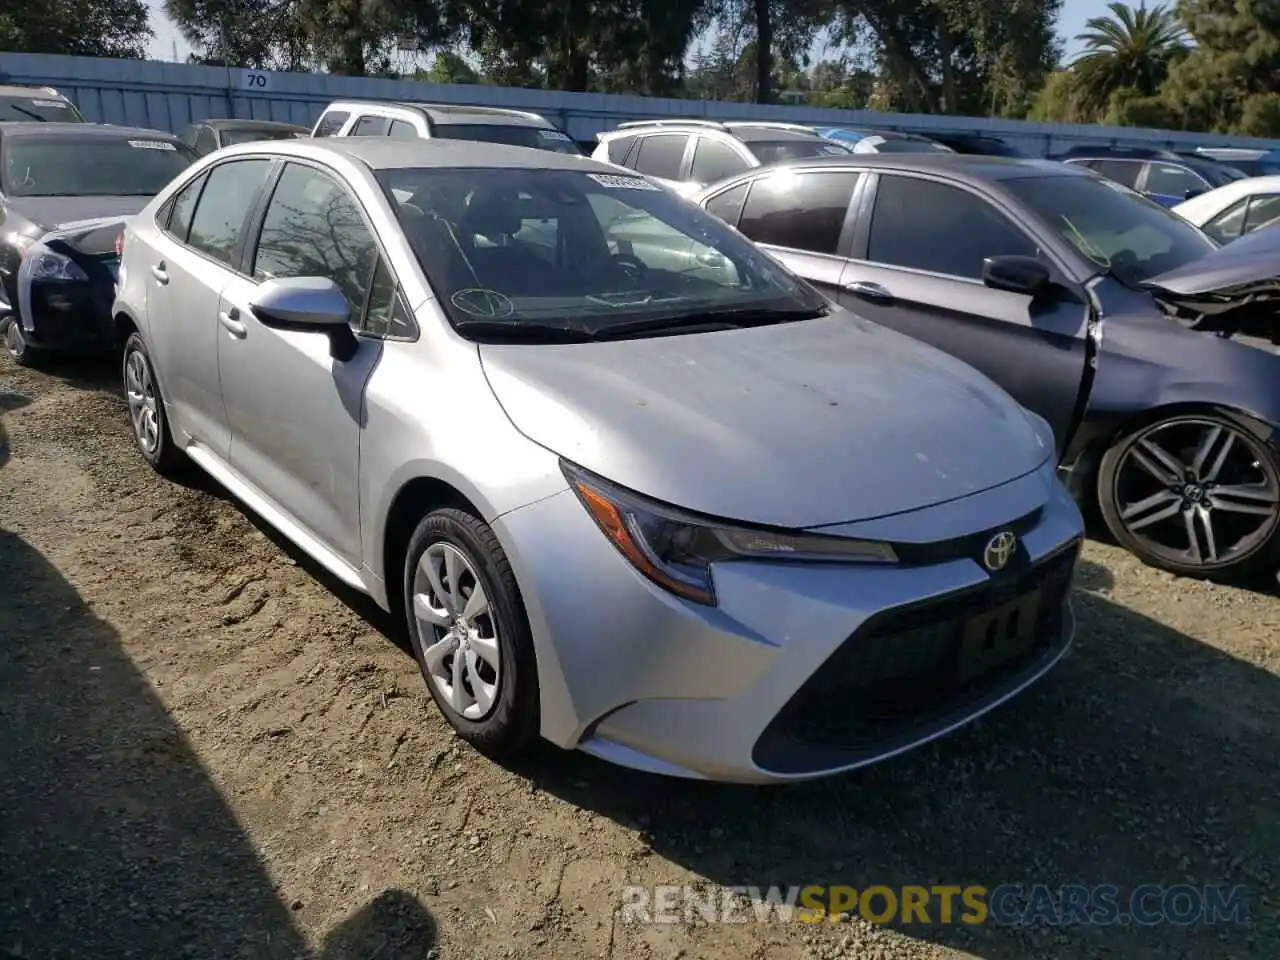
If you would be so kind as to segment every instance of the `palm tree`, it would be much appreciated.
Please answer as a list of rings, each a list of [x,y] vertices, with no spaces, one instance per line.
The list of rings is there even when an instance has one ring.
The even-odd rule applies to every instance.
[[[1103,109],[1114,91],[1126,88],[1136,89],[1144,96],[1154,96],[1167,74],[1170,63],[1186,51],[1185,34],[1174,13],[1164,4],[1149,7],[1144,0],[1135,8],[1120,2],[1108,3],[1112,16],[1091,17],[1086,24],[1086,31],[1076,36],[1076,40],[1084,43],[1085,50],[1071,65],[1076,81],[1075,86],[1083,106],[1096,110]]]

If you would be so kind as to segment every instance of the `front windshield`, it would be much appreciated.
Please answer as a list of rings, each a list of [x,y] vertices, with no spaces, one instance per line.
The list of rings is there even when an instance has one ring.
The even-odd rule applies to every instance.
[[[441,138],[485,142],[528,147],[573,155],[581,155],[581,149],[568,135],[556,129],[506,124],[439,124],[434,131],[434,136]]]
[[[752,141],[745,144],[762,165],[767,165],[827,156],[845,156],[851,152],[848,147],[828,139],[817,137],[811,139],[800,139],[776,141]]]
[[[289,130],[240,128],[242,129],[223,129],[222,134],[223,146],[234,145],[253,142],[280,140],[305,137],[306,133]]]
[[[638,323],[690,325],[752,314],[753,323],[812,317],[825,313],[825,303],[816,292],[724,223],[675,195],[635,175],[571,171],[492,168],[447,169],[415,168],[382,171],[378,177],[391,197],[404,232],[444,310],[458,328],[499,323],[512,333],[550,327],[596,337]]]
[[[1122,185],[1094,175],[1021,177],[1002,180],[1001,184],[1052,229],[1094,263],[1127,285],[1136,286],[1143,281],[1201,258],[1217,247],[1204,233],[1174,212]]]
[[[18,197],[87,196],[154,196],[196,158],[186,146],[167,139],[150,138],[141,134],[131,138],[70,136],[66,137],[25,136],[4,139],[0,159],[0,185],[8,195]]]
[[[83,122],[83,118],[69,102],[53,98],[0,96],[0,122]]]

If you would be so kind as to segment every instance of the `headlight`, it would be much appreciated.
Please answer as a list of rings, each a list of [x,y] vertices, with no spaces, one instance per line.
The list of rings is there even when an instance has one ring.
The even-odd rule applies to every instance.
[[[821,562],[892,563],[898,560],[890,544],[815,534],[733,526],[679,511],[618,487],[562,460],[562,469],[573,490],[606,537],[637,570],[658,585],[679,596],[708,606],[716,603],[711,571],[712,564],[746,559]]]
[[[50,280],[85,281],[89,279],[86,273],[73,261],[64,255],[50,251],[43,251],[33,255],[34,261],[31,266],[31,276],[33,280]]]

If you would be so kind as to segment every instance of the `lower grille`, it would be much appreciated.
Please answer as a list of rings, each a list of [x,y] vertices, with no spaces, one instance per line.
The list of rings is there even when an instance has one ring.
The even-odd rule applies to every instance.
[[[891,751],[941,730],[988,701],[997,699],[1055,650],[1062,640],[1065,599],[1069,593],[1080,546],[1079,542],[1007,577],[991,580],[980,586],[876,615],[850,636],[796,693],[770,723],[755,746],[754,759],[760,767],[780,772],[795,772],[858,762],[860,757]],[[994,633],[1020,626],[1023,639],[1006,658],[984,665],[981,647],[992,647]],[[1038,605],[1021,603],[1038,592]],[[1029,621],[1016,624],[1020,615]]]

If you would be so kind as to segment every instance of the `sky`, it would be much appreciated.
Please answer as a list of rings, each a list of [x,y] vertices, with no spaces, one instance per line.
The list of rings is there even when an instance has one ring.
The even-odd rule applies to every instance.
[[[147,0],[151,13],[151,21],[155,35],[150,46],[149,55],[152,59],[171,61],[185,61],[191,49],[173,24],[163,12],[161,0]],[[1106,0],[1069,0],[1063,4],[1064,10],[1059,22],[1058,34],[1063,38],[1068,57],[1079,52],[1079,45],[1072,39],[1082,31],[1087,20],[1106,13]]]

